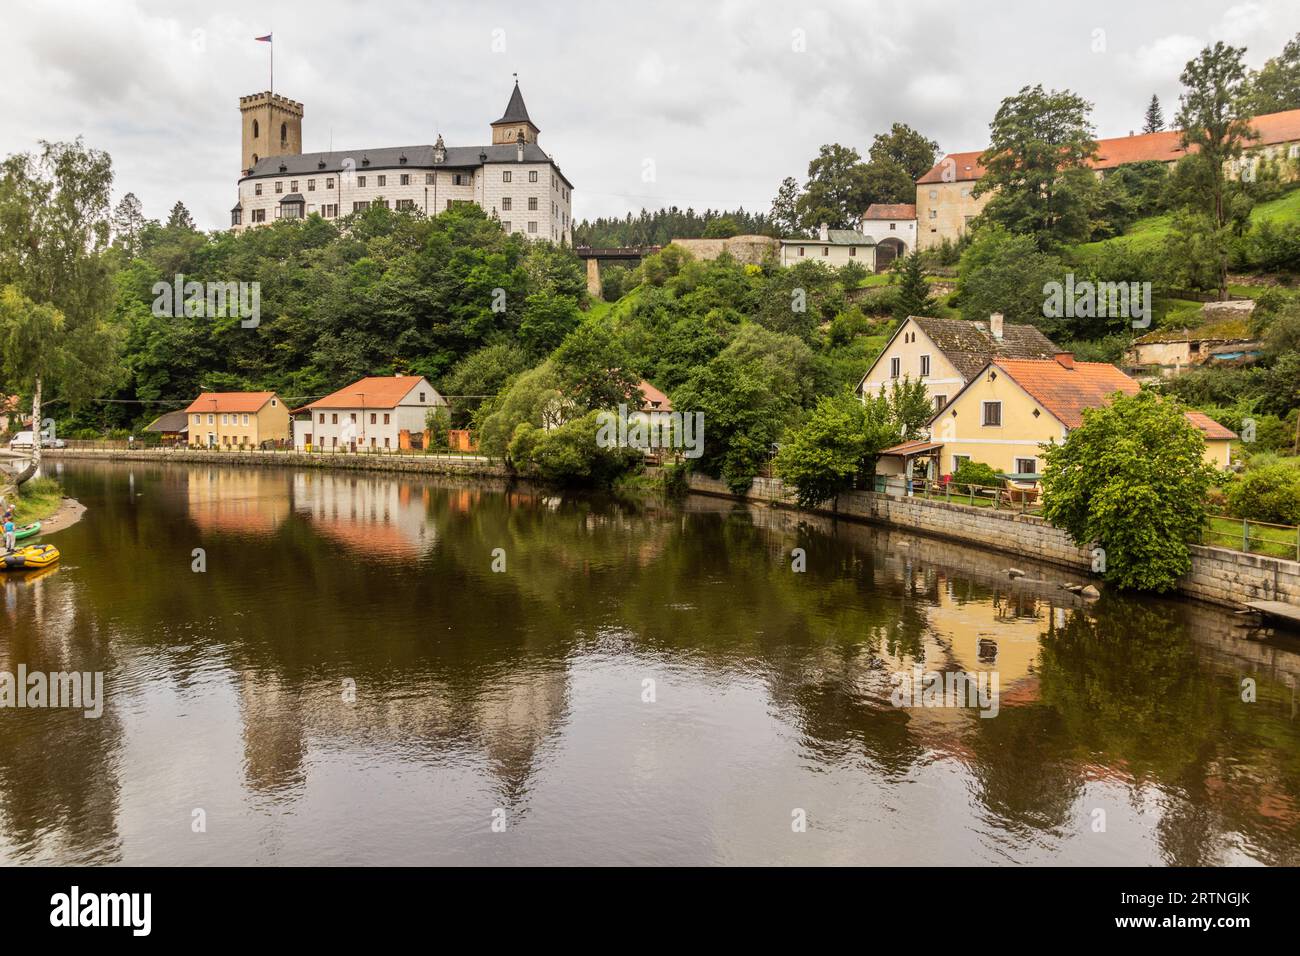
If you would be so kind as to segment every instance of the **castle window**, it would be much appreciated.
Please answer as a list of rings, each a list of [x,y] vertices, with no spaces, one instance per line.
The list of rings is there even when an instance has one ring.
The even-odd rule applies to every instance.
[[[332,177],[327,177],[325,181],[325,188],[330,189],[334,188],[334,181]]]
[[[262,184],[263,183],[259,182],[254,184],[254,193],[258,196],[262,195]]]
[[[829,255],[829,247],[823,246],[822,249],[822,254],[824,257]]]
[[[410,186],[410,174],[400,174],[400,185],[405,186]]]
[[[502,172],[502,181],[506,183],[512,182],[512,171],[507,170]]]
[[[426,173],[426,177],[425,182],[426,185],[434,185],[434,173]]]
[[[504,211],[512,211],[512,197],[503,197],[501,201],[501,209]]]
[[[277,180],[274,185],[274,190],[277,195],[283,192],[283,183]]]
[[[307,182],[307,191],[315,191],[316,185],[315,179],[308,179]]]
[[[851,246],[849,249],[849,253],[850,257],[856,257],[857,246]]]
[[[396,201],[396,208],[399,210],[414,210],[414,200],[408,199],[400,199]]]
[[[252,212],[252,223],[264,223],[266,220],[266,209],[254,209]]]
[[[253,119],[252,126],[252,134],[254,138],[259,137],[260,133],[260,128],[259,123],[257,119]]]
[[[359,188],[364,188],[366,185],[366,176],[362,175],[357,177],[357,184]]]
[[[287,129],[287,124],[282,123],[280,133],[281,144],[283,145],[287,144],[288,140]]]
[[[242,211],[238,208],[232,209],[231,218],[231,226],[237,226],[241,225],[242,217]]]
[[[254,167],[258,163],[259,157],[257,153],[252,154],[252,163]]]
[[[386,187],[386,175],[380,174],[377,178],[377,183],[379,187]]]
[[[538,201],[536,197],[530,197],[528,200],[528,207],[529,211],[536,211],[538,208]]]
[[[298,192],[298,181],[290,181],[290,192]]]
[[[891,231],[897,230],[896,229],[896,223],[891,222],[889,225]]]
[[[529,221],[527,225],[527,229],[528,233],[533,234],[537,234],[537,222],[533,221]]]
[[[933,209],[929,209],[929,218],[933,220],[937,218],[937,210]]]
[[[366,201],[353,201],[353,213],[369,209],[370,203]]]
[[[454,174],[453,179],[453,185],[462,185],[464,176],[461,174]]]
[[[529,182],[534,183],[538,182],[538,172],[535,170],[531,170],[529,173]]]
[[[512,230],[512,225],[511,221],[503,221],[502,226],[505,232],[510,233]]]

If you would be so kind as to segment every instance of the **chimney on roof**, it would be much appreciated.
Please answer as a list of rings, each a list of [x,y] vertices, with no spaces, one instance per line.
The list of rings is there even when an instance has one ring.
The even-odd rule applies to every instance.
[[[990,331],[994,339],[999,342],[1003,341],[1004,317],[1002,313],[992,313],[990,316],[989,325]]]
[[[1066,369],[1073,370],[1075,366],[1073,352],[1057,352],[1054,357],[1057,363]]]
[[[829,228],[827,223],[821,223],[819,227],[819,237],[822,242],[827,242],[829,239]]]

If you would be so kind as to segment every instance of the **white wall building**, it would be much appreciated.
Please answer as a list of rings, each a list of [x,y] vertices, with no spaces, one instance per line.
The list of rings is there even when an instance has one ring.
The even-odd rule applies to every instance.
[[[491,144],[479,146],[446,146],[440,135],[434,144],[310,153],[301,153],[303,104],[268,92],[240,98],[243,117],[243,153],[238,203],[230,213],[234,232],[284,218],[296,219],[318,214],[329,220],[365,209],[378,202],[395,209],[409,208],[434,216],[458,202],[472,202],[500,220],[505,229],[535,239],[572,242],[572,185],[551,157],[537,144],[538,128],[531,122],[517,82],[503,116],[491,124]]]
[[[817,261],[834,268],[838,268],[850,262],[857,262],[869,271],[876,272],[875,247],[874,240],[853,229],[831,229],[825,224],[821,224],[816,238],[784,238],[780,240],[780,261],[782,266],[792,266],[807,260]]]
[[[917,244],[916,204],[871,204],[861,218],[861,230],[863,234],[873,239],[876,245],[877,271],[883,271],[896,259],[915,251]]]
[[[422,440],[429,409],[448,404],[424,377],[398,375],[386,377],[366,377],[316,401],[294,410],[293,437],[295,449],[396,450],[401,447],[401,432],[405,430]]]

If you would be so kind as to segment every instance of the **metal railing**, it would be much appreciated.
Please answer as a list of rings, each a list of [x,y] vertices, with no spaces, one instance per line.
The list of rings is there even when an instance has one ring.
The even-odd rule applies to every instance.
[[[941,501],[974,507],[1013,511],[1021,513],[1038,513],[1041,509],[1040,489],[1008,485],[993,486],[952,481],[945,481],[877,475],[873,487],[876,492],[899,496],[908,496]]]
[[[1263,522],[1214,513],[1209,516],[1207,527],[1203,530],[1201,543],[1205,545],[1267,556],[1300,561],[1300,526]]]
[[[234,456],[258,454],[300,454],[349,457],[426,457],[495,460],[477,451],[469,451],[445,448],[422,449],[418,448],[390,448],[363,446],[354,449],[348,446],[326,447],[295,447],[287,445],[270,445],[266,447],[249,445],[191,445],[163,442],[132,442],[114,439],[66,440],[65,447],[69,450],[154,452],[159,451],[200,451]]]

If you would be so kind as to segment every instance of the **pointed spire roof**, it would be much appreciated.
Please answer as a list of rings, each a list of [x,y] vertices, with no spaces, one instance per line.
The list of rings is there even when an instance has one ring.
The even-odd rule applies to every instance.
[[[505,123],[524,122],[533,125],[524,103],[517,78],[513,91],[503,116],[492,125]]]

